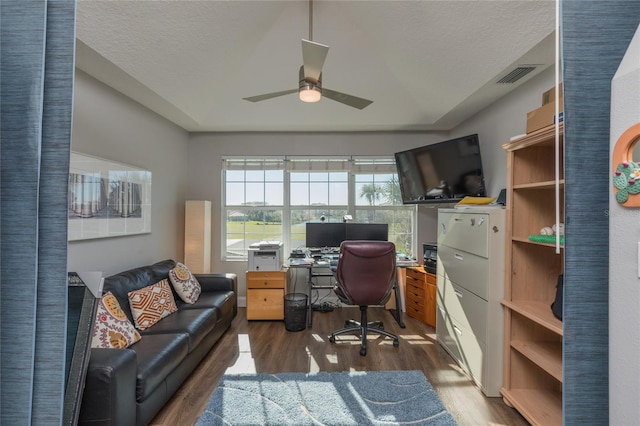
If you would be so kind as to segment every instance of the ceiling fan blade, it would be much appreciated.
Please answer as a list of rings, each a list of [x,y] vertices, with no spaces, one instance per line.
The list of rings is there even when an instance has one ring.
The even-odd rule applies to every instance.
[[[329,48],[328,46],[311,41],[302,39],[302,48],[304,72],[305,79],[313,83],[317,82],[320,76]]]
[[[328,98],[333,100],[347,105],[361,110],[370,105],[373,101],[339,92],[322,87],[322,95]]]
[[[256,102],[266,100],[277,97],[298,92],[298,89],[290,89],[292,90],[287,90],[283,91],[270,93],[266,94],[243,98],[245,100],[252,102]]]

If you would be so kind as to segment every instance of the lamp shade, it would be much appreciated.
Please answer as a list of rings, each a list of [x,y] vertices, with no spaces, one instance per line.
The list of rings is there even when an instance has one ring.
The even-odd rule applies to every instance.
[[[310,86],[305,88],[301,88],[299,91],[299,99],[304,102],[311,103],[318,102],[321,98],[321,93],[319,89],[315,86]]]
[[[211,202],[202,200],[187,200],[185,206],[185,230],[184,253],[184,263],[192,273],[211,273]]]

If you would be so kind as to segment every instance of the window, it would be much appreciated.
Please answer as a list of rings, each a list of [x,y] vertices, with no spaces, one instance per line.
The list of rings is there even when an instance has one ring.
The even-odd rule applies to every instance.
[[[226,236],[222,252],[224,260],[246,260],[248,247],[253,243],[264,240],[283,240],[285,252],[305,245],[305,223],[310,222],[343,222],[345,215],[351,215],[356,223],[389,223],[389,240],[395,242],[398,252],[413,254],[416,206],[402,205],[394,159],[338,157],[332,158],[287,157],[283,158],[240,159],[228,158],[223,159],[223,216],[227,218],[223,225],[222,234]]]
[[[225,260],[247,260],[247,251],[251,243],[264,240],[282,240],[282,230],[284,177],[283,160],[255,159],[234,159],[224,161],[224,185],[225,227],[226,243],[223,255]]]
[[[397,251],[409,255],[414,252],[413,237],[415,227],[416,207],[403,206],[394,160],[386,159],[354,159],[353,173],[355,184],[355,202],[354,221],[364,223],[389,223],[389,240],[394,242]]]

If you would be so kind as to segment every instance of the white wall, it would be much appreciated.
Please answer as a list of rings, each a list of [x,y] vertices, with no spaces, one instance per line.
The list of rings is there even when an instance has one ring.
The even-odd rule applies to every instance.
[[[167,258],[183,259],[184,201],[188,199],[205,199],[213,202],[212,269],[216,271],[235,272],[240,276],[240,294],[244,295],[244,273],[247,267],[246,262],[221,262],[221,208],[221,157],[232,155],[391,155],[396,152],[471,133],[479,133],[487,187],[490,195],[495,197],[506,184],[506,155],[500,146],[512,136],[524,133],[527,112],[539,106],[542,92],[553,86],[553,71],[549,70],[536,77],[451,132],[297,133],[215,133],[189,134],[143,107],[81,72],[77,72],[72,149],[79,152],[152,170],[152,234],[74,242],[69,243],[69,270],[101,270],[107,275]],[[437,209],[418,206],[418,243],[435,241]]]
[[[74,115],[72,134],[72,150],[82,153],[143,168],[152,171],[152,193],[151,234],[70,242],[68,254],[68,267],[70,271],[102,271],[107,275],[168,258],[183,259],[184,206],[187,190],[187,155],[188,133],[152,112],[78,70],[75,82]]]
[[[612,190],[610,194],[609,209],[609,348],[609,416],[611,425],[637,424],[640,420],[640,405],[637,400],[640,393],[640,285],[638,274],[638,244],[640,240],[640,210],[621,206],[616,201]],[[610,143],[612,152],[615,144],[624,131],[640,121],[640,26],[612,82],[611,131]],[[611,164],[611,177],[616,165]]]
[[[485,182],[489,196],[497,196],[502,188],[506,187],[506,164],[507,156],[501,145],[517,135],[525,134],[527,112],[542,106],[542,93],[554,86],[554,69],[550,67],[515,90],[454,129],[451,136],[456,137],[474,133],[478,133],[480,142],[483,167],[485,174]]]
[[[452,130],[450,137],[451,138],[477,133],[479,137],[485,182],[488,196],[497,197],[501,189],[506,188],[506,169],[507,155],[500,145],[509,141],[511,137],[526,133],[526,114],[542,105],[542,93],[554,86],[554,71],[552,66],[521,86]],[[432,209],[425,207],[420,207],[420,222],[422,226],[429,226],[433,229],[430,242],[436,240],[435,227],[437,220],[437,209]]]

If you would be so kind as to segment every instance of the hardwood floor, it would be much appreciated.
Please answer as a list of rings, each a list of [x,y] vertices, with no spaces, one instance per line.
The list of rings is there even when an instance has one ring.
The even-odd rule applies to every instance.
[[[340,342],[330,343],[327,338],[332,331],[342,327],[346,319],[359,317],[358,308],[337,308],[329,313],[314,313],[313,327],[299,332],[287,332],[282,321],[247,321],[244,307],[240,309],[230,328],[178,391],[153,421],[151,425],[193,425],[197,420],[221,376],[226,373],[255,373],[387,370],[422,370],[439,395],[444,405],[460,425],[528,425],[516,410],[507,406],[501,398],[487,398],[462,372],[437,342],[434,329],[405,315],[406,328],[401,329],[389,312],[381,308],[369,308],[369,321],[382,320],[387,330],[399,336],[401,346],[393,348],[390,339],[383,339],[375,335],[369,337],[367,356],[359,356],[359,344],[357,337],[339,336]]]

